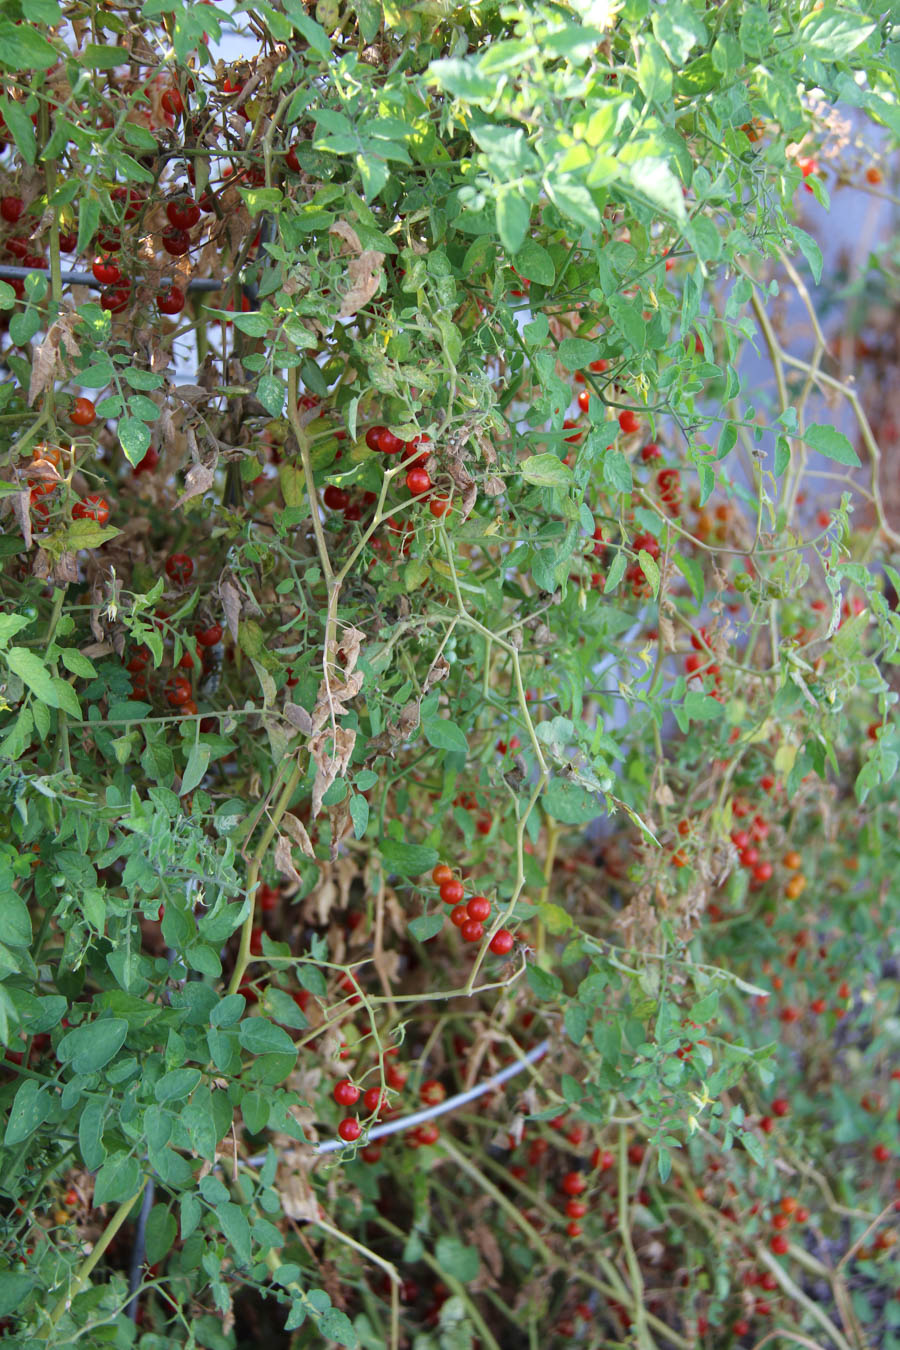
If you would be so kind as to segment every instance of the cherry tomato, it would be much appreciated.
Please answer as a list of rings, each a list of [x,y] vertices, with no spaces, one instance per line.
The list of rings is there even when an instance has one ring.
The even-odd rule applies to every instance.
[[[171,226],[178,230],[188,230],[198,223],[201,215],[200,208],[194,200],[185,193],[170,200],[166,205],[166,214]]]
[[[194,570],[193,560],[187,555],[183,553],[175,553],[168,558],[165,564],[165,571],[170,580],[177,585],[184,586],[189,582]]]
[[[176,707],[184,705],[191,699],[192,691],[190,681],[183,675],[174,675],[167,684],[165,689],[167,700],[171,705]]]
[[[199,628],[195,629],[195,636],[200,645],[206,647],[213,647],[221,641],[223,634],[223,626],[219,623],[214,623],[205,628]]]
[[[185,306],[185,294],[178,288],[172,285],[167,291],[159,293],[157,297],[157,308],[161,315],[176,315],[182,312]]]
[[[78,397],[74,400],[72,408],[69,413],[70,420],[78,426],[89,426],[94,422],[96,415],[94,402],[85,397]]]
[[[84,498],[73,506],[72,514],[73,520],[90,519],[102,526],[108,522],[110,513],[107,501],[100,495],[93,494]]]

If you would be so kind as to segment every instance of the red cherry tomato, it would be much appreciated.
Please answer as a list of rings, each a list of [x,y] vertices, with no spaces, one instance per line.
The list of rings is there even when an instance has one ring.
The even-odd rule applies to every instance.
[[[85,397],[77,397],[74,401],[68,417],[72,422],[79,426],[85,427],[91,425],[95,420],[96,416],[95,405],[91,400]]]
[[[72,516],[74,520],[90,519],[102,526],[108,522],[110,513],[108,503],[102,496],[94,494],[84,498],[73,507]]]
[[[194,572],[194,564],[192,559],[184,553],[175,553],[168,558],[165,564],[165,570],[167,575],[172,582],[181,586],[186,586]]]

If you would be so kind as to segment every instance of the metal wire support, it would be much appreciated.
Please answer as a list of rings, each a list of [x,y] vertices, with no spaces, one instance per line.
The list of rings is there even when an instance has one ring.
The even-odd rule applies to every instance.
[[[543,1057],[549,1049],[550,1040],[543,1040],[518,1060],[471,1088],[446,1099],[440,1103],[373,1127],[367,1134],[367,1142],[372,1142],[395,1133],[401,1132],[464,1106],[506,1082]],[[316,1154],[323,1154],[346,1148],[346,1142],[338,1138],[321,1141],[312,1146]],[[262,1166],[268,1154],[259,1154],[249,1158],[251,1166]]]
[[[136,1226],[129,1270],[129,1290],[130,1298],[125,1310],[126,1314],[132,1321],[136,1321],[139,1301],[138,1294],[142,1278],[142,1271],[146,1250],[146,1229],[149,1216],[154,1203],[155,1189],[153,1178],[149,1176],[144,1192],[141,1209]]]
[[[101,289],[103,283],[99,282],[91,272],[65,270],[61,272],[61,280],[64,284],[89,286],[94,289]],[[23,280],[41,269],[4,264],[0,266],[0,279]],[[213,278],[197,278],[188,282],[185,288],[187,291],[202,292],[210,292],[222,289],[223,283]],[[174,284],[162,282],[161,285]]]

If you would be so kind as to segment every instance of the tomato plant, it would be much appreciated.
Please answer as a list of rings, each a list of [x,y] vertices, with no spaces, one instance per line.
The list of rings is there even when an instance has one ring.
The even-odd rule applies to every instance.
[[[0,1332],[12,1343],[238,1346],[263,1333],[273,1345],[445,1350],[576,1344],[662,1350],[787,1340],[842,1350],[900,1346],[893,1254],[897,1219],[897,716],[900,572],[891,337],[900,305],[896,245],[860,228],[851,279],[833,243],[846,212],[893,211],[899,83],[894,10],[861,1],[730,6],[692,0],[487,6],[284,4],[238,7],[9,0],[0,16],[0,344],[7,375],[0,387],[0,1102]]]

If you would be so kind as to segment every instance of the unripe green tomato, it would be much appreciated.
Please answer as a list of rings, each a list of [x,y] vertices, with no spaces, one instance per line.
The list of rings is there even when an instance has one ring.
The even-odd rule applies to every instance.
[[[29,623],[33,622],[38,618],[39,612],[38,607],[33,603],[28,603],[20,607],[19,613],[24,617],[27,618]]]

